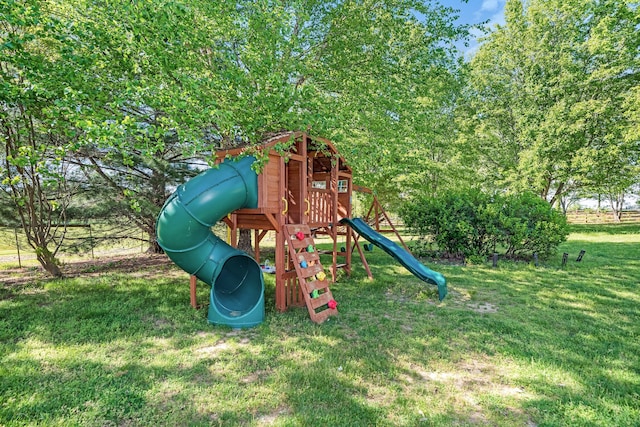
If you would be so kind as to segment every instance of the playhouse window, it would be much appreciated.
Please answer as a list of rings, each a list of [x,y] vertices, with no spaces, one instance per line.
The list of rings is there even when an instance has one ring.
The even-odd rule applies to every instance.
[[[347,193],[348,191],[348,180],[339,180],[338,183],[338,192],[341,193]]]
[[[326,181],[313,181],[312,184],[312,188],[317,189],[325,189],[327,188],[327,184]]]

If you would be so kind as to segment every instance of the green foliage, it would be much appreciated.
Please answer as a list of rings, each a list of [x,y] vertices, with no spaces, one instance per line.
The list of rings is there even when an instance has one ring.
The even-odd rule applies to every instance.
[[[468,191],[449,192],[434,198],[423,197],[406,204],[400,211],[406,225],[416,232],[423,241],[432,238],[441,255],[476,260],[485,258],[495,251],[498,245],[506,247],[505,256],[512,258],[531,257],[535,252],[542,258],[547,257],[565,240],[568,233],[565,217],[550,207],[548,203],[529,193],[509,195],[490,195],[479,190],[466,190]]]
[[[503,202],[498,214],[499,243],[506,248],[506,256],[510,258],[518,258],[529,257],[536,253],[542,258],[547,258],[555,252],[559,244],[565,241],[569,233],[565,215],[552,208],[547,202],[530,193],[521,193],[499,197],[498,203]]]
[[[448,192],[434,198],[422,197],[404,205],[400,212],[405,224],[423,238],[431,237],[443,255],[455,257],[466,257],[483,256],[489,253],[495,246],[496,241],[495,222],[495,212],[492,216],[491,196],[478,190]]]
[[[114,202],[116,209],[153,237],[153,215],[180,175],[190,175],[176,163],[210,163],[212,150],[243,144],[256,145],[272,133],[287,130],[303,130],[334,139],[352,163],[361,181],[381,187],[402,173],[401,147],[418,146],[412,142],[420,135],[422,150],[432,150],[427,132],[457,90],[459,59],[453,43],[467,35],[467,28],[457,26],[450,9],[419,0],[349,1],[255,1],[247,4],[234,1],[183,0],[89,2],[85,0],[25,1],[0,2],[3,29],[0,41],[1,143],[5,154],[0,178],[20,207],[29,208],[24,189],[38,188],[40,203],[34,202],[24,216],[36,221],[44,231],[53,221],[63,222],[69,194],[92,194],[81,191],[99,182],[111,193],[92,191],[102,201]],[[69,159],[88,171],[88,180],[74,175],[81,190],[70,188],[66,194],[55,193],[50,185],[68,181]],[[58,240],[45,233],[40,245]],[[52,206],[45,211],[37,211],[36,206]],[[73,200],[76,207],[87,200]],[[447,144],[439,142],[439,154]]]
[[[472,61],[466,118],[469,132],[463,138],[476,150],[479,169],[487,184],[499,189],[508,188],[513,191],[528,190],[540,195],[553,205],[565,192],[586,187],[599,194],[624,192],[638,177],[638,138],[631,137],[637,130],[637,89],[640,73],[638,26],[640,22],[640,10],[632,2],[584,0],[508,0],[505,9],[506,24],[489,34]]]

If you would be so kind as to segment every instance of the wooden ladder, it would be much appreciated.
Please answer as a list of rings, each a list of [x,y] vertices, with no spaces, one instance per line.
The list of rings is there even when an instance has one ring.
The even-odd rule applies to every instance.
[[[330,316],[338,313],[337,308],[331,308],[335,301],[329,288],[327,279],[313,238],[308,225],[300,224],[284,224],[283,229],[288,248],[290,261],[294,266],[311,320],[316,323],[322,323]],[[302,266],[306,263],[306,267]]]

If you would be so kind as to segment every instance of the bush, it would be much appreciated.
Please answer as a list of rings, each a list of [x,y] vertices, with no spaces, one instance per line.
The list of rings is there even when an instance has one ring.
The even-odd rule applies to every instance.
[[[406,225],[419,235],[422,241],[430,237],[437,246],[441,256],[454,257],[476,260],[488,257],[495,251],[498,243],[506,248],[505,256],[512,258],[522,258],[531,257],[536,251],[541,258],[553,253],[557,246],[567,238],[568,228],[564,216],[550,207],[548,203],[531,194],[499,195],[491,196],[476,189],[458,192],[451,192],[435,198],[422,197],[402,207],[400,213]]]
[[[505,256],[511,258],[527,258],[537,252],[540,258],[545,258],[554,253],[558,245],[566,240],[569,230],[565,216],[556,210],[552,209],[547,202],[530,193],[525,193],[503,197],[504,202],[500,210],[500,243],[506,247]]]
[[[477,190],[462,192],[450,192],[436,198],[428,198],[424,197],[403,206],[400,213],[406,225],[416,232],[421,237],[431,236],[441,254],[447,257],[472,257],[483,256],[495,248],[496,237],[497,216],[491,202],[491,197]]]

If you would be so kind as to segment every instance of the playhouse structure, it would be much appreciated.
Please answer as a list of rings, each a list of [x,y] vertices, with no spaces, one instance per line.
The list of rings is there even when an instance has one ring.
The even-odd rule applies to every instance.
[[[239,209],[223,219],[230,229],[232,246],[237,244],[238,229],[254,229],[255,260],[260,262],[260,243],[268,231],[275,231],[276,246],[275,250],[276,308],[282,312],[291,306],[307,306],[312,320],[319,323],[338,311],[326,306],[333,298],[330,290],[328,276],[321,280],[324,270],[317,250],[307,251],[310,245],[315,247],[314,236],[328,236],[332,241],[330,274],[333,282],[336,278],[338,269],[344,269],[350,274],[352,251],[343,249],[351,247],[352,235],[339,221],[352,215],[352,171],[330,141],[299,132],[274,136],[260,148],[269,159],[258,177],[258,201],[256,209]],[[242,155],[242,149],[220,151],[216,154],[219,160]],[[283,153],[275,147],[291,144]],[[309,298],[315,291],[319,294],[317,298]],[[295,237],[299,233],[305,236],[302,240]]]
[[[276,308],[282,312],[293,306],[306,306],[311,319],[319,324],[337,312],[337,304],[328,285],[336,279],[339,268],[351,273],[353,253],[356,249],[370,278],[371,273],[358,238],[363,237],[389,254],[420,279],[437,285],[441,300],[446,294],[446,282],[443,276],[427,268],[412,256],[397,232],[404,249],[380,234],[379,220],[382,216],[394,227],[375,197],[366,219],[375,214],[373,222],[352,217],[352,171],[330,141],[301,132],[289,132],[272,137],[251,154],[240,148],[216,152],[218,166],[202,173],[179,187],[163,206],[157,221],[158,243],[172,260],[191,275],[191,304],[196,307],[195,295],[196,277],[212,286],[208,318],[211,323],[240,327],[249,327],[260,323],[264,316],[264,283],[260,263],[260,244],[269,231],[275,232],[275,252]],[[241,229],[253,230],[255,253],[253,258],[236,249]],[[332,248],[321,253],[332,256],[328,277],[314,239],[320,236],[328,236]],[[211,227],[222,219],[230,229],[228,243],[211,233]],[[259,174],[252,167],[257,157],[268,159]]]

